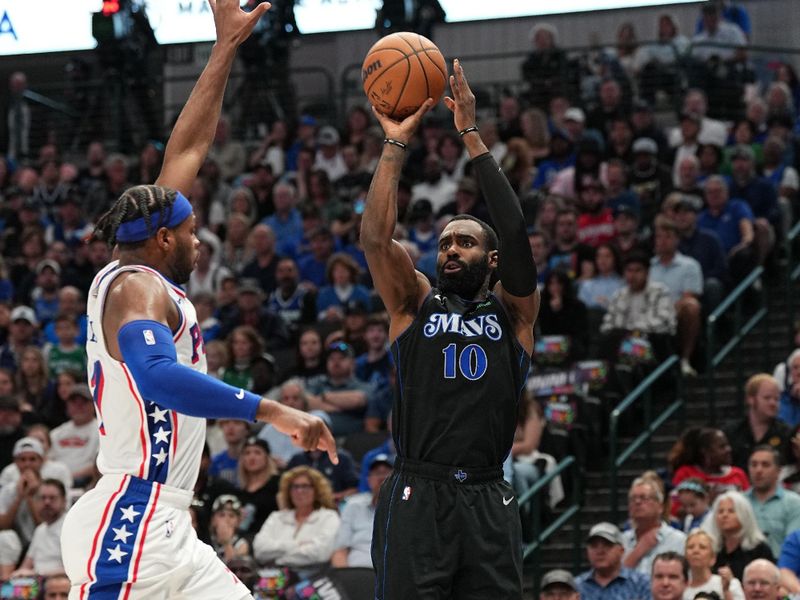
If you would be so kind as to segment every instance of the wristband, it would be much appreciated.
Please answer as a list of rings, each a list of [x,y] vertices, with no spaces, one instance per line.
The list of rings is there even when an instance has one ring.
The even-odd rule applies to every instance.
[[[473,125],[466,128],[460,131],[459,130],[459,134],[462,138],[465,134],[472,132],[477,132],[479,131],[477,127]]]
[[[404,150],[408,149],[407,148],[407,144],[391,138],[385,138],[384,140],[384,144],[389,144],[394,145]]]

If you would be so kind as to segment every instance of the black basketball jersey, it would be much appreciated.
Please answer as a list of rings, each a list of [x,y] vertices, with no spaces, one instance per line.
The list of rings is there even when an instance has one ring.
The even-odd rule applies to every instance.
[[[413,322],[396,340],[392,347],[397,373],[393,414],[393,435],[399,455],[410,459],[446,465],[477,468],[499,466],[510,451],[517,422],[518,404],[531,360],[517,340],[506,312],[497,297],[491,293],[483,302],[466,302],[456,296],[448,296],[434,287],[426,298]]]

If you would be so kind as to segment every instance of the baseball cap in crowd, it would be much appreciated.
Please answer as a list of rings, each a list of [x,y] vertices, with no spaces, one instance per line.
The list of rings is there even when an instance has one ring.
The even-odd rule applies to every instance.
[[[540,587],[542,591],[548,587],[554,585],[560,585],[565,586],[577,592],[577,585],[573,576],[568,571],[561,569],[556,569],[547,572],[542,578]]]
[[[564,121],[574,121],[580,123],[585,123],[585,114],[583,110],[577,107],[571,107],[566,110],[563,117]]]
[[[344,310],[344,315],[365,315],[369,314],[368,308],[366,304],[359,300],[351,300],[346,303]]]
[[[80,397],[87,400],[92,401],[93,397],[90,388],[85,384],[75,384],[70,390],[67,399],[74,397]]]
[[[634,154],[639,153],[645,153],[653,155],[657,155],[658,151],[658,147],[656,142],[650,138],[645,137],[637,139],[633,144],[632,150]]]
[[[61,268],[59,264],[55,260],[49,259],[42,259],[36,266],[35,270],[37,274],[41,274],[45,268],[49,268],[53,270],[57,275],[61,275]]]
[[[10,316],[10,320],[12,323],[16,321],[25,321],[34,326],[38,326],[38,321],[34,311],[31,307],[24,306],[18,306],[11,311]]]
[[[692,194],[681,194],[677,199],[674,206],[674,210],[687,209],[691,210],[694,212],[700,212],[703,208],[703,202],[701,198]]]
[[[257,280],[253,278],[244,278],[239,283],[238,290],[238,294],[242,294],[251,293],[261,296],[265,295],[263,291]]]
[[[633,112],[653,112],[653,106],[645,99],[641,98],[634,101],[633,106]]]
[[[752,161],[754,160],[754,152],[752,148],[748,145],[744,144],[737,144],[731,153],[731,160],[740,159],[744,159]]]
[[[628,214],[639,220],[641,211],[640,204],[637,196],[632,192],[626,191],[610,201],[612,212],[614,218],[621,214]]]
[[[266,454],[270,454],[271,450],[269,445],[267,441],[263,439],[256,436],[250,436],[246,441],[244,447],[252,446],[256,446],[262,449]]]
[[[609,522],[601,522],[596,524],[591,528],[587,537],[587,541],[590,541],[594,538],[601,538],[613,544],[623,545],[622,534],[617,526]]]
[[[382,464],[387,465],[390,467],[393,467],[395,458],[385,453],[380,453],[373,457],[369,464],[368,471],[371,471],[374,467]]]
[[[308,115],[302,115],[299,120],[299,126],[305,126],[316,127],[317,123],[316,119],[312,116]]]
[[[325,126],[320,129],[317,138],[317,144],[325,146],[332,146],[338,144],[340,140],[339,132],[332,126]]]
[[[326,357],[328,357],[334,353],[337,352],[354,359],[355,353],[353,347],[345,342],[341,342],[336,342],[329,345],[326,350]]]
[[[212,506],[212,512],[216,512],[220,510],[229,509],[239,514],[241,510],[242,504],[237,496],[230,494],[222,494],[215,499]]]
[[[45,453],[44,448],[41,442],[37,439],[33,437],[28,436],[20,439],[14,444],[13,451],[13,457],[16,457],[26,452],[32,452],[37,454],[44,459]]]

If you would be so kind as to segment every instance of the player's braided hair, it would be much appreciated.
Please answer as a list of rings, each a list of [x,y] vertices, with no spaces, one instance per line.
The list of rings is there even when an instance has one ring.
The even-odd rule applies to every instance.
[[[165,187],[154,185],[139,185],[130,188],[122,194],[109,210],[98,219],[93,234],[93,238],[103,240],[112,247],[117,244],[116,235],[120,224],[143,217],[149,229],[151,228],[151,214],[156,211],[160,212],[159,221],[155,227],[159,227],[169,221],[173,205],[177,195],[176,191]],[[130,249],[141,246],[144,242],[119,243],[121,249]]]

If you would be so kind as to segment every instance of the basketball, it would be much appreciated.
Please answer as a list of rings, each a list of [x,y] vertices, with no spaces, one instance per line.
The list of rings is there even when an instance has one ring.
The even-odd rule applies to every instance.
[[[433,42],[419,34],[408,32],[399,32],[385,36],[372,46],[365,57],[362,67],[362,79],[364,90],[371,104],[384,114],[396,120],[401,120],[414,113],[429,97],[438,102],[444,91],[447,80],[447,68],[443,55]]]

